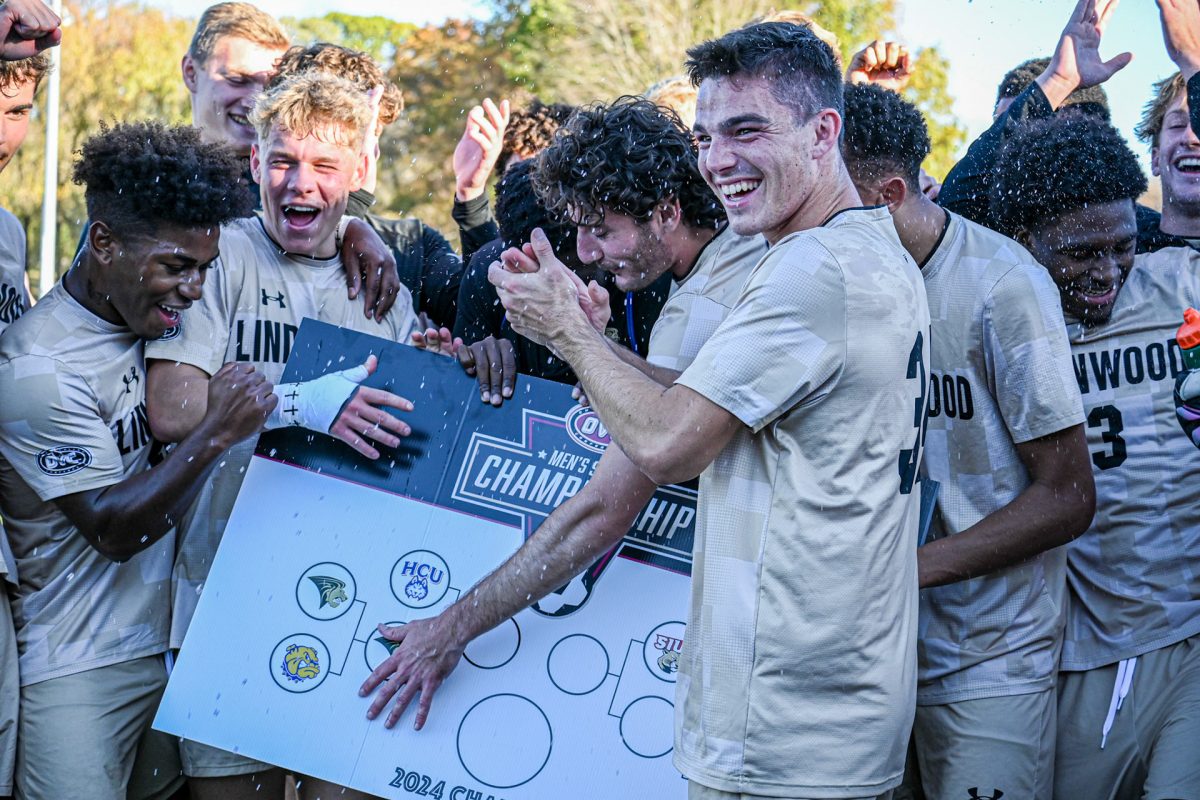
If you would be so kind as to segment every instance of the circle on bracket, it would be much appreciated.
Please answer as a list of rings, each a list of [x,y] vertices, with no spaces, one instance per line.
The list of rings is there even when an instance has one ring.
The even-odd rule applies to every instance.
[[[296,600],[302,612],[311,618],[321,621],[327,621],[339,618],[348,611],[356,598],[356,583],[353,576],[347,568],[334,562],[321,562],[310,567],[302,574],[296,585]]]
[[[314,690],[323,683],[331,666],[328,647],[319,639],[309,634],[297,633],[286,637],[277,644],[271,654],[269,666],[271,677],[280,688],[291,693],[305,693]]]
[[[377,667],[393,653],[398,644],[387,639],[376,630],[370,633],[364,646],[364,656],[368,669],[373,672]],[[388,627],[396,627],[407,624],[403,622],[393,621],[384,624]]]
[[[679,659],[682,653],[686,624],[677,620],[660,624],[648,634],[643,644],[644,663],[653,676],[665,682],[674,683],[679,667]]]
[[[449,588],[450,576],[447,564],[438,554],[428,550],[414,550],[402,556],[393,567],[390,578],[391,588],[398,601],[409,608],[420,609],[431,607],[442,600]]]
[[[509,618],[506,622],[485,633],[468,643],[464,651],[464,657],[470,664],[481,669],[496,669],[504,666],[515,657],[521,642],[521,634],[519,626],[514,618]]]
[[[585,695],[601,687],[607,677],[610,665],[608,653],[599,640],[587,634],[572,634],[558,641],[552,648],[547,658],[547,671],[551,681],[561,691],[570,695]]]
[[[674,712],[673,704],[664,698],[652,695],[638,698],[631,702],[621,715],[619,728],[623,743],[631,752],[640,757],[650,759],[662,757],[673,750]]]
[[[457,751],[461,764],[472,778],[492,788],[509,789],[523,785],[534,779],[548,763],[553,743],[553,733],[547,716],[532,700],[516,694],[496,694],[480,700],[467,711],[459,726],[456,738]]]

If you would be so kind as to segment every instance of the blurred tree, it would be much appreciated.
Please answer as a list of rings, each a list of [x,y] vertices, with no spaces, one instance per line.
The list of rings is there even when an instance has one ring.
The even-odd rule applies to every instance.
[[[194,23],[169,16],[160,11],[128,2],[84,0],[65,4],[64,44],[61,49],[62,88],[61,92],[57,247],[59,274],[69,266],[86,215],[82,190],[70,181],[74,155],[87,137],[99,130],[101,123],[152,118],[177,124],[189,121],[190,107],[180,76],[179,60],[188,45]],[[0,180],[0,204],[14,213],[26,228],[31,283],[36,288],[39,278],[38,254],[41,231],[42,178],[44,167],[44,86],[26,141]]]
[[[398,44],[417,27],[410,23],[398,22],[382,16],[358,16],[341,12],[331,12],[321,17],[297,19],[285,16],[281,21],[294,35],[295,41],[303,43],[322,41],[339,44],[349,48],[366,52],[381,63],[392,61]]]
[[[639,93],[661,79],[682,73],[686,48],[781,8],[777,0],[748,0],[737,5],[714,0],[495,0],[492,26],[505,43],[502,63],[509,77],[519,81],[544,99],[578,103],[608,99],[624,93]],[[934,150],[926,169],[940,177],[948,171],[965,137],[965,130],[954,121],[947,85],[948,60],[932,47],[918,52],[917,71],[906,93],[927,115]],[[803,0],[790,8],[805,13],[838,37],[845,58],[872,39],[894,37],[897,0]]]

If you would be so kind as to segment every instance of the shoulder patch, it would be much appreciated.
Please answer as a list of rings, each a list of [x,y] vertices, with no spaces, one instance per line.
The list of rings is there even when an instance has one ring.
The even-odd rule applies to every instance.
[[[86,448],[75,446],[58,446],[40,452],[37,457],[38,468],[47,475],[60,476],[71,474],[79,471],[90,465],[93,459],[92,454]]]
[[[160,337],[158,341],[169,341],[178,337],[181,331],[181,323],[166,330]]]

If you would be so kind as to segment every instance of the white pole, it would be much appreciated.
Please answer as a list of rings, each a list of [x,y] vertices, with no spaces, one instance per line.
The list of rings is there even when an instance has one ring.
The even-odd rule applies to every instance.
[[[59,132],[59,114],[61,71],[61,46],[47,50],[52,68],[47,80],[44,189],[41,228],[39,298],[47,294],[57,281],[56,247]],[[51,0],[50,5],[56,14],[62,15],[62,0]]]

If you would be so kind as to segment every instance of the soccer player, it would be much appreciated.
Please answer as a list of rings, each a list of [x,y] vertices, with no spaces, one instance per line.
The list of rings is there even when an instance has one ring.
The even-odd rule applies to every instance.
[[[204,413],[206,387],[222,362],[247,361],[275,381],[280,380],[295,332],[306,316],[404,343],[416,325],[408,290],[402,288],[394,308],[382,321],[366,319],[344,293],[345,271],[337,243],[337,230],[351,192],[361,184],[368,164],[361,148],[373,117],[366,95],[349,80],[311,71],[280,83],[259,97],[251,116],[259,135],[251,150],[251,165],[261,192],[262,216],[228,225],[222,235],[221,258],[198,309],[171,334],[149,345],[149,422],[158,439],[172,443],[188,436]],[[374,443],[394,448],[410,428],[383,408],[411,410],[410,402],[387,391],[355,386],[374,368],[373,360],[335,378],[336,392],[327,383],[281,408],[271,424],[298,424],[338,437],[368,458],[379,458]],[[174,579],[174,605],[171,646],[180,647],[255,445],[248,440],[225,455],[183,526]],[[258,781],[252,777],[266,766],[238,755],[184,740],[182,748],[185,770],[203,797],[254,796]],[[315,797],[322,782],[308,780],[305,797]],[[292,407],[299,407],[306,417],[289,418]]]
[[[397,219],[369,213],[376,200],[377,168],[379,157],[378,139],[384,129],[398,118],[403,109],[403,97],[398,87],[389,81],[375,61],[366,53],[327,43],[318,43],[304,47],[293,47],[282,56],[267,88],[300,73],[317,71],[349,79],[364,92],[379,91],[377,120],[374,130],[369,133],[365,149],[368,162],[367,171],[362,187],[352,192],[347,208],[347,214],[365,221],[387,244],[396,260],[400,281],[408,288],[415,309],[441,326],[452,327],[455,319],[459,287],[462,281],[463,262],[439,232],[415,218]]]
[[[922,475],[939,482],[940,490],[928,542],[918,550],[918,572],[922,589],[915,740],[921,783],[930,800],[960,800],[974,787],[1015,797],[1050,798],[1055,734],[1055,682],[1062,643],[1066,543],[1086,530],[1094,513],[1094,488],[1083,425],[1082,406],[1055,284],[1042,266],[1015,241],[940,208],[919,191],[919,169],[931,146],[922,113],[893,91],[869,84],[846,86],[843,156],[863,202],[890,208],[901,242],[921,267],[931,311],[931,350],[927,427]]]
[[[91,224],[87,249],[60,283],[6,331],[0,345],[0,504],[16,560],[19,582],[12,602],[20,655],[21,709],[15,788],[17,798],[126,798],[134,762],[151,746],[149,726],[167,678],[163,657],[168,645],[170,573],[174,550],[173,527],[200,488],[209,468],[227,447],[257,432],[275,403],[269,383],[248,365],[215,368],[199,423],[164,462],[150,469],[152,442],[145,412],[144,344],[178,323],[200,296],[205,272],[217,256],[221,225],[250,211],[243,192],[237,191],[238,164],[225,148],[201,143],[194,130],[143,123],[117,126],[85,142],[74,178],[84,185]],[[159,790],[178,780],[178,771],[159,764]]]
[[[254,205],[259,202],[259,193],[247,160],[256,134],[248,116],[257,98],[275,70],[276,63],[289,47],[288,35],[275,19],[253,5],[243,2],[223,2],[207,8],[201,16],[188,49],[181,61],[182,79],[190,96],[193,125],[200,129],[205,140],[227,144],[246,160],[244,182]],[[365,316],[383,318],[394,301],[400,285],[392,252],[371,228],[360,220],[347,220],[342,236],[349,296],[354,299],[362,292]]]
[[[766,250],[765,238],[734,235],[714,214],[716,200],[697,169],[693,139],[676,118],[645,100],[626,98],[607,106],[595,106],[568,124],[566,134],[540,156],[543,188],[556,205],[575,207],[610,223],[617,235],[593,243],[598,257],[610,251],[627,287],[652,281],[658,272],[670,270],[677,286],[653,329],[645,362],[621,346],[612,349],[666,387],[685,369],[734,304],[743,283]],[[363,695],[385,685],[368,709],[373,718],[385,708],[400,684],[408,685],[386,716],[385,725],[394,725],[419,689],[421,695],[415,719],[419,728],[426,720],[435,691],[457,665],[467,643],[538,599],[551,595],[540,607],[546,609],[582,604],[588,590],[576,575],[622,539],[656,487],[614,444],[603,455],[595,472],[583,489],[551,514],[518,553],[441,615],[380,632],[401,644],[362,687]],[[580,151],[580,138],[587,132],[595,152],[596,174],[581,176],[566,169]],[[651,218],[644,221],[626,212],[640,203]],[[618,184],[631,190],[619,196],[606,197],[606,191]],[[505,182],[530,166],[518,163],[505,174]]]
[[[919,270],[899,242],[887,209],[863,209],[839,153],[843,82],[831,49],[802,26],[770,22],[743,28],[689,50],[688,71],[699,87],[696,125],[700,171],[725,205],[731,229],[742,235],[762,233],[773,246],[750,275],[732,311],[668,390],[618,358],[575,306],[568,274],[538,238],[528,252],[513,250],[491,272],[515,328],[550,344],[574,366],[593,405],[622,451],[651,479],[663,484],[701,475],[688,640],[679,671],[675,763],[689,780],[693,799],[759,795],[877,797],[899,784],[915,705],[917,477],[928,354],[929,316]]]
[[[1200,256],[1192,247],[1172,247],[1134,257],[1136,232],[1134,202],[1147,186],[1136,159],[1117,131],[1098,119],[1074,114],[1032,123],[1014,136],[1001,153],[993,196],[1002,220],[1059,284],[1083,404],[1097,491],[1097,514],[1089,532],[1068,546],[1067,580],[1070,592],[1060,678],[1054,796],[1121,799],[1200,797],[1196,744],[1200,737],[1200,573],[1195,566],[1200,547],[1200,461],[1176,422],[1172,388],[1183,365],[1174,337],[1184,307],[1200,303]]]
[[[17,576],[14,562],[2,524],[0,524],[0,581],[5,582],[0,588],[0,669],[11,679],[0,682],[0,797],[12,793],[19,703],[18,653],[11,611],[7,598],[7,589],[16,590]],[[35,95],[50,66],[49,60],[42,54],[20,60],[0,62],[0,172],[10,163],[26,136]],[[24,229],[10,212],[0,208],[0,333],[29,307],[28,282],[26,271],[26,242]]]

